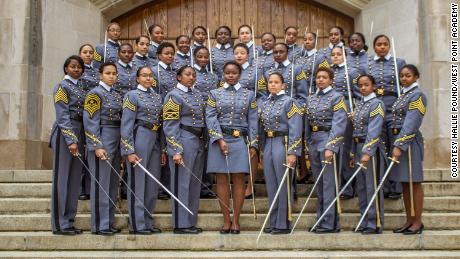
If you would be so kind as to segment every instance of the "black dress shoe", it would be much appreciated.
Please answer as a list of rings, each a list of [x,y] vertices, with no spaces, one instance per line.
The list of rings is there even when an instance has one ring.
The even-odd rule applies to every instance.
[[[282,229],[274,228],[273,230],[272,228],[271,234],[273,235],[288,234],[292,231],[289,229]]]
[[[403,233],[403,235],[409,235],[422,234],[424,229],[424,225],[422,224],[419,229],[413,230],[409,229],[411,228],[406,229]]]
[[[144,229],[146,230],[141,230],[131,231],[130,229],[129,234],[142,235],[151,235],[153,234],[151,230],[149,229]]]
[[[73,227],[71,228],[75,233],[76,234],[82,234],[83,232],[83,230],[78,228]]]
[[[358,228],[356,231],[356,232],[355,231],[355,229],[353,229],[350,231],[354,233],[359,233],[360,233],[364,231],[364,228]]]
[[[56,230],[58,231],[53,231],[53,234],[58,235],[76,235],[76,232],[71,228],[65,228],[67,229]]]
[[[109,229],[114,233],[120,233],[121,231],[121,229],[112,227]]]
[[[382,232],[381,230],[377,229],[375,229],[367,228],[363,230],[362,229],[361,234],[366,235],[377,234],[381,234]]]
[[[197,229],[190,227],[192,228],[175,228],[174,231],[175,234],[199,234],[199,231]]]
[[[221,229],[220,232],[220,234],[229,234],[230,233],[230,229]]]
[[[314,233],[320,234],[335,233],[339,233],[340,231],[340,229],[328,229],[318,228],[316,229],[315,229]]]
[[[240,230],[238,229],[231,229],[230,232],[232,234],[240,234]]]
[[[191,227],[195,229],[200,233],[204,232],[203,231],[203,229],[199,227],[193,226]]]
[[[151,232],[151,233],[156,234],[158,234],[162,232],[161,229],[154,227],[153,227],[149,229]]]
[[[245,199],[252,199],[253,198],[253,194],[252,193],[250,194],[245,196]]]
[[[268,234],[272,232],[273,229],[271,227],[267,227],[263,229],[263,232]]]
[[[169,200],[170,198],[170,196],[168,194],[164,193],[159,193],[158,195],[158,199],[161,200]]]
[[[208,193],[200,194],[200,198],[209,198],[207,199],[211,198],[215,198],[217,196],[213,193],[209,192]]]
[[[388,195],[388,199],[397,200],[401,198],[401,194],[397,193],[389,193]]]
[[[90,198],[90,196],[86,194],[81,194],[78,199],[81,200],[89,200]]]
[[[411,225],[409,225],[405,227],[405,226],[400,227],[395,229],[393,229],[393,233],[402,233],[411,227]]]
[[[109,229],[104,229],[106,230],[101,230],[93,233],[93,234],[107,236],[111,236],[115,234],[114,232]]]

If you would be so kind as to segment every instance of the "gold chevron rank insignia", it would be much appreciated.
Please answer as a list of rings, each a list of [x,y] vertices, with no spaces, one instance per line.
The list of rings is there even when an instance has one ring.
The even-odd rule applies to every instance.
[[[163,110],[163,119],[166,120],[177,120],[179,119],[180,109],[180,105],[173,100],[171,95],[168,100],[164,105]]]
[[[256,109],[257,107],[257,103],[258,102],[254,101],[250,104],[250,108],[252,109]]]
[[[353,84],[357,84],[358,80],[358,79],[360,76],[360,75],[359,73],[356,77],[356,78],[353,79]]]
[[[320,63],[318,67],[322,68],[323,67],[330,68],[330,66],[326,59],[321,63]]]
[[[93,56],[94,60],[95,60],[99,62],[103,61],[102,60],[102,56],[96,51],[94,51],[94,58]]]
[[[54,96],[54,99],[55,103],[61,101],[66,104],[69,102],[67,93],[63,90],[62,86],[59,86],[57,91],[56,92]]]
[[[152,87],[156,87],[157,85],[157,80],[156,82],[155,78],[152,78]]]
[[[208,106],[215,108],[216,106],[216,101],[211,98],[211,96],[208,96],[208,98],[207,102]]]
[[[420,96],[417,100],[410,103],[409,104],[409,110],[412,110],[416,109],[420,111],[419,112],[423,115],[425,114],[426,110],[426,108],[422,100],[422,96]]]
[[[301,116],[302,116],[302,112],[298,107],[294,101],[293,100],[291,108],[289,112],[287,114],[288,119],[289,119],[295,115],[297,113]]]
[[[380,116],[384,117],[384,112],[382,107],[380,103],[370,114],[370,117],[373,117],[377,115],[382,115]]]
[[[333,111],[335,112],[341,109],[343,109],[346,113],[347,109],[346,104],[345,105],[344,98],[341,98],[341,99],[337,104],[333,106]]]
[[[300,73],[296,76],[296,80],[298,80],[298,81],[302,79],[306,79],[307,78],[305,73],[302,69],[301,73]]]
[[[223,87],[225,83],[223,82],[225,81],[220,81],[219,86],[219,87]]]
[[[129,98],[127,95],[123,104],[123,109],[127,108],[128,109],[134,112],[136,111],[136,106],[130,102]]]
[[[258,80],[258,88],[261,89],[266,89],[266,84],[265,79],[263,76],[262,78]]]
[[[90,116],[90,118],[92,118],[95,112],[99,111],[101,108],[101,101],[100,97],[96,94],[88,94],[85,99],[84,108],[84,110],[88,112]]]

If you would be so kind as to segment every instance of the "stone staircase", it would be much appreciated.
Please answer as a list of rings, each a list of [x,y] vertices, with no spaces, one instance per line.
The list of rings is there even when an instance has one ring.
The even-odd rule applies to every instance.
[[[314,223],[315,197],[311,200],[294,234],[290,235],[273,236],[264,234],[256,244],[256,237],[268,210],[265,185],[255,184],[257,198],[256,202],[258,217],[254,219],[250,200],[245,202],[241,219],[242,234],[238,235],[222,235],[217,232],[221,228],[222,220],[217,199],[201,199],[198,225],[206,231],[199,235],[176,235],[171,233],[170,201],[158,201],[155,216],[156,225],[165,231],[161,235],[144,236],[128,235],[127,230],[127,201],[119,202],[123,214],[116,214],[116,226],[123,229],[123,233],[110,237],[91,235],[89,232],[90,224],[89,201],[80,201],[76,221],[76,226],[85,230],[84,234],[76,236],[59,236],[51,234],[49,210],[50,206],[51,170],[2,170],[0,174],[0,258],[137,258],[159,257],[164,258],[216,258],[220,257],[255,258],[283,257],[290,258],[460,258],[460,181],[451,180],[448,170],[426,170],[425,175],[426,182],[423,184],[425,193],[424,214],[425,231],[421,235],[407,236],[393,234],[390,230],[404,222],[404,213],[402,201],[385,200],[385,232],[381,235],[366,236],[350,232],[359,219],[358,202],[356,198],[342,202],[343,210],[341,217],[342,233],[322,235],[309,233],[305,230]],[[312,185],[308,184],[298,184],[299,199],[294,203],[294,220],[296,218]]]

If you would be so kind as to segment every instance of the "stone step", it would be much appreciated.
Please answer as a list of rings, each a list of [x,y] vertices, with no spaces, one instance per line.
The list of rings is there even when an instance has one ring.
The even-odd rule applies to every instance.
[[[0,182],[51,182],[51,170],[0,170]],[[441,181],[460,181],[460,177],[453,179],[450,175],[450,170],[446,169],[425,169],[424,172],[425,181],[429,182],[432,181],[440,182]]]
[[[0,198],[0,214],[42,213],[49,213],[50,209],[50,198]],[[460,211],[460,196],[445,196],[443,197],[425,197],[424,206],[424,212],[456,212]],[[220,207],[217,199],[201,199],[199,213],[216,213],[220,212]],[[403,212],[404,210],[402,199],[398,200],[393,200],[385,199],[384,204],[385,212]],[[350,200],[341,200],[344,212],[359,212],[358,199],[355,198]],[[158,200],[155,209],[155,213],[171,213],[170,201]],[[256,209],[258,213],[267,213],[269,206],[267,198],[256,198]],[[78,213],[88,213],[90,210],[90,201],[79,201]],[[293,212],[300,212],[306,200],[305,196],[294,201]],[[317,199],[311,198],[306,208],[306,212],[315,212]],[[252,213],[252,204],[251,200],[246,200],[243,206],[243,213]],[[127,202],[122,200],[120,209],[126,213],[127,211]]]
[[[86,233],[76,236],[62,236],[54,235],[49,232],[14,232],[0,233],[0,250],[46,251],[51,250],[71,251],[80,250],[118,250],[122,251],[133,250],[177,250],[182,251],[189,250],[193,251],[240,250],[326,250],[332,251],[337,250],[379,251],[386,250],[459,250],[460,230],[452,231],[425,231],[419,235],[406,236],[399,234],[394,234],[387,231],[380,235],[362,235],[348,231],[335,234],[328,234],[320,235],[303,231],[288,235],[275,236],[267,234],[262,235],[257,244],[256,240],[258,232],[252,231],[244,231],[239,235],[222,235],[217,232],[210,232],[206,231],[198,235],[176,235],[169,232],[150,236],[119,234],[110,237],[93,235]],[[149,256],[155,256],[154,252]]]
[[[0,258],[30,259],[39,258],[50,258],[54,259],[63,258],[117,258],[121,259],[138,258],[186,258],[190,259],[213,258],[228,258],[251,259],[274,258],[297,258],[320,259],[328,258],[329,259],[341,259],[345,258],[352,259],[377,258],[382,259],[413,259],[444,258],[460,258],[460,251],[426,250],[398,251],[400,250],[376,251],[310,251],[267,251],[263,250],[255,251],[160,251],[82,251],[72,250],[70,251],[6,251],[0,252]]]
[[[23,214],[19,215],[0,215],[0,231],[43,231],[50,230],[50,223],[51,219],[49,214]],[[460,229],[460,213],[423,213],[423,219],[426,229],[436,230],[455,229]],[[219,213],[207,213],[205,214],[199,214],[197,225],[206,230],[213,231],[220,230],[223,223],[222,215]],[[260,212],[255,220],[252,214],[245,213],[240,215],[240,222],[242,230],[256,230],[261,227],[266,215]],[[405,213],[385,213],[385,229],[392,229],[402,225],[405,221]],[[360,217],[359,213],[344,213],[340,215],[342,229],[351,229],[355,227]],[[172,218],[170,214],[154,214],[155,226],[166,230],[171,229],[171,224]],[[307,226],[312,226],[316,220],[316,214],[310,213],[303,213],[297,229],[302,230],[307,229]],[[90,214],[77,214],[75,222],[76,226],[85,230],[90,230]],[[128,229],[128,218],[126,213],[122,215],[118,214],[115,217],[115,226],[124,229]],[[297,219],[297,213],[293,213],[293,220]]]
[[[51,183],[0,183],[0,198],[13,197],[50,197],[51,191]],[[423,182],[424,191],[425,197],[452,196],[460,196],[460,182]],[[297,184],[297,190],[299,197],[306,197],[311,190],[313,184]],[[265,184],[255,184],[254,187],[257,197],[262,197],[266,196],[266,188]],[[315,191],[312,197],[315,197],[316,193]]]

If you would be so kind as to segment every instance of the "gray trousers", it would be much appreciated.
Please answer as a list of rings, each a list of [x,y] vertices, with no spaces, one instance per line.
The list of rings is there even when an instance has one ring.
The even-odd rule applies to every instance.
[[[110,198],[115,204],[117,201],[117,197],[119,178],[116,174],[110,167],[107,162],[96,157],[95,151],[88,151],[88,158],[89,168],[99,183],[98,185],[93,177],[91,183],[91,231],[95,232],[108,229],[113,226],[114,222],[115,206],[109,199]],[[111,165],[119,172],[120,170],[120,155],[119,151],[120,131],[119,127],[103,127],[101,130],[101,137],[104,148],[108,154]]]
[[[319,218],[323,213],[328,206],[329,206],[336,196],[336,192],[334,172],[334,165],[337,169],[337,172],[339,175],[340,165],[338,157],[340,156],[340,151],[339,154],[336,154],[336,164],[328,164],[321,178],[318,183],[316,191],[318,199],[317,206],[317,217]],[[329,230],[336,229],[340,229],[339,218],[337,210],[337,206],[333,206],[333,208],[329,209],[326,215],[318,225],[317,228],[327,229]],[[310,150],[310,154],[311,164],[312,169],[315,180],[318,179],[319,174],[322,169],[324,165],[321,161],[325,161],[324,155],[324,151],[320,152]],[[340,188],[340,179],[337,175],[339,181],[338,185]]]
[[[386,151],[388,156],[392,156],[392,150],[393,146],[392,145],[395,140],[395,137],[391,131],[392,131],[390,124],[391,122],[391,116],[392,116],[391,112],[387,111],[386,114],[384,127],[385,127],[384,131],[386,134],[385,141]],[[383,187],[384,191],[385,194],[394,193],[398,193],[398,194],[402,193],[402,187],[401,183],[396,181],[390,180],[390,177],[388,177],[385,182]],[[393,171],[389,174],[393,174],[394,169],[391,170]]]
[[[130,230],[136,231],[149,229],[153,227],[153,219],[149,213],[153,213],[156,203],[159,186],[156,182],[141,169],[127,162],[128,184],[138,199],[128,190],[127,195],[128,206],[129,214]],[[161,169],[160,161],[161,155],[161,151],[159,142],[158,133],[143,127],[138,127],[134,133],[136,154],[142,159],[141,163],[152,175],[158,179],[160,179]],[[148,213],[145,209],[144,205],[148,209]]]
[[[281,137],[269,138],[265,138],[264,157],[264,173],[268,197],[270,206],[273,203],[275,195],[279,187],[285,172],[286,168],[283,164],[286,164],[286,155],[284,141],[284,137],[280,136]],[[272,228],[283,229],[290,229],[290,222],[288,219],[288,195],[287,187],[289,183],[286,179],[281,189],[278,197],[274,204],[272,212],[270,215],[270,225]],[[294,203],[294,197],[293,199],[294,188],[291,188],[290,193],[290,197],[291,207]],[[290,181],[293,182],[294,170],[290,170]]]
[[[349,162],[351,158],[350,154],[352,146],[352,141],[353,129],[351,121],[347,119],[347,123],[346,130],[344,136],[344,143],[342,151],[340,156],[337,156],[337,158],[340,158],[341,170],[341,183],[340,187],[343,187],[348,181],[352,175],[354,171],[349,165]],[[352,183],[350,183],[342,194],[342,195],[349,196],[353,196],[354,194],[355,185]]]
[[[51,203],[51,225],[53,231],[59,231],[59,230],[73,227],[73,223],[76,215],[80,188],[80,179],[82,172],[82,165],[78,158],[72,156],[65,141],[60,129],[57,127],[53,133],[51,141],[51,146],[53,150],[53,165]],[[81,142],[82,138],[82,126],[81,122],[72,120],[72,126],[79,139],[78,147],[81,154],[83,154],[83,146]]]
[[[169,164],[171,172],[171,189],[174,195],[193,212],[194,216],[188,212],[177,202],[173,199],[171,199],[172,214],[172,224],[173,228],[189,228],[197,225],[197,219],[200,197],[201,184],[196,178],[191,175],[192,172],[198,179],[202,178],[204,162],[204,147],[202,139],[183,129],[181,129],[181,140],[183,147],[183,154],[182,154],[185,166],[192,171],[190,173],[187,169],[180,165],[175,164],[171,155],[169,158]]]

